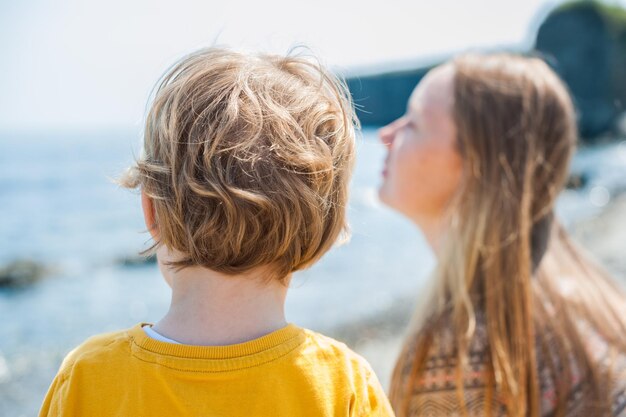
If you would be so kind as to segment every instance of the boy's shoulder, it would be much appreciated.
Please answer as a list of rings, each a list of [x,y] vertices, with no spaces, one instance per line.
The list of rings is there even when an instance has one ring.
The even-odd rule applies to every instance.
[[[326,335],[310,329],[304,328],[303,329],[309,343],[313,344],[323,351],[335,352],[341,354],[350,355],[348,356],[356,355],[357,357],[361,357],[353,351],[343,342],[337,340],[332,337]]]
[[[350,371],[360,371],[365,377],[369,377],[374,373],[369,363],[360,355],[347,346],[346,344],[326,335],[308,329],[304,329],[307,339],[307,349],[302,353],[315,356],[322,361],[326,361],[336,362],[352,369]]]
[[[124,329],[95,335],[90,337],[69,352],[64,359],[60,369],[60,374],[67,376],[77,367],[83,367],[93,365],[98,365],[110,361],[111,357],[118,357],[121,353],[129,351],[131,338],[128,329]]]
[[[329,382],[337,389],[350,391],[352,405],[356,407],[352,415],[363,416],[393,416],[393,412],[383,389],[376,375],[367,361],[360,355],[352,350],[345,344],[325,335],[305,329],[307,340],[305,347],[302,353],[305,362],[311,367],[314,374],[320,376],[322,380]]]

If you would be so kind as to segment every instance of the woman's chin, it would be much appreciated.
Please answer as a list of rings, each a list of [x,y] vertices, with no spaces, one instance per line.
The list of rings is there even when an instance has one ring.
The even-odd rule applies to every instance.
[[[383,183],[378,189],[378,198],[381,203],[386,206],[392,209],[396,210],[392,196],[388,189],[385,185],[385,183]]]
[[[380,185],[377,190],[377,195],[380,202],[386,205],[388,205],[386,197],[387,197],[386,194],[385,184],[384,183]]]
[[[414,207],[407,205],[405,200],[399,198],[395,195],[383,184],[379,187],[378,192],[378,199],[380,203],[401,215],[413,221],[417,217],[415,211]]]

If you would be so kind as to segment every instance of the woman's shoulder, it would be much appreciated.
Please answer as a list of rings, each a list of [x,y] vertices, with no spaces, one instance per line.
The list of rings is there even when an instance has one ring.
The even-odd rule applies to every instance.
[[[461,373],[458,372],[458,348],[452,324],[451,314],[443,313],[432,319],[430,330],[430,341],[422,368],[413,384],[413,393],[410,405],[411,415],[420,415],[427,409],[433,416],[454,415],[460,412],[459,386],[462,387],[463,396],[468,415],[484,415],[486,410],[491,410],[494,416],[504,415],[504,408],[493,393],[488,394],[493,379],[490,370],[489,347],[486,323],[481,312],[476,315],[475,325],[472,337],[468,340],[466,362]],[[406,353],[410,357],[416,353],[417,342],[411,341]],[[409,364],[403,372],[406,376],[411,372]]]
[[[580,319],[576,323],[576,328],[579,333],[581,340],[585,341],[584,347],[591,366],[595,369],[597,374],[602,376],[600,389],[609,390],[612,412],[613,416],[626,417],[626,351],[611,344],[607,338],[587,320]],[[572,389],[570,405],[572,409],[571,415],[587,415],[583,413],[576,414],[574,409],[579,408],[583,411],[588,400],[587,395],[591,389],[589,376],[584,363],[574,360],[571,354],[572,382]],[[548,335],[548,338],[555,335]]]
[[[419,383],[419,388],[424,391],[435,390],[445,387],[453,389],[458,381],[457,375],[458,351],[458,345],[451,322],[452,318],[449,314],[443,314],[437,320],[437,326],[432,332],[431,342],[426,355],[424,370],[424,375],[428,375],[428,378],[423,378]],[[489,344],[486,324],[482,313],[477,313],[472,337],[467,342],[466,372],[463,373],[462,381],[464,387],[483,387],[488,373],[489,353]]]

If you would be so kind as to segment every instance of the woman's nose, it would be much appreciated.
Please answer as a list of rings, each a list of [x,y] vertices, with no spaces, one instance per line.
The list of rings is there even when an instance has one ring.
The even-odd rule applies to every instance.
[[[378,130],[378,135],[380,140],[385,146],[389,147],[392,145],[395,135],[395,130],[394,125],[393,123],[383,127]]]

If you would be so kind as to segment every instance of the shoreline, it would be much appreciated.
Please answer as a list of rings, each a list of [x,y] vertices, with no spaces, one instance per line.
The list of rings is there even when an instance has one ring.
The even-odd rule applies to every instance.
[[[395,300],[392,306],[384,312],[349,323],[343,324],[330,329],[328,335],[342,341],[369,361],[384,388],[388,390],[393,367],[402,347],[406,329],[416,305],[417,294]],[[626,289],[626,259],[623,248],[626,247],[626,192],[622,192],[612,198],[597,216],[576,221],[567,230],[577,243],[590,254],[593,259],[606,269],[622,288]]]

